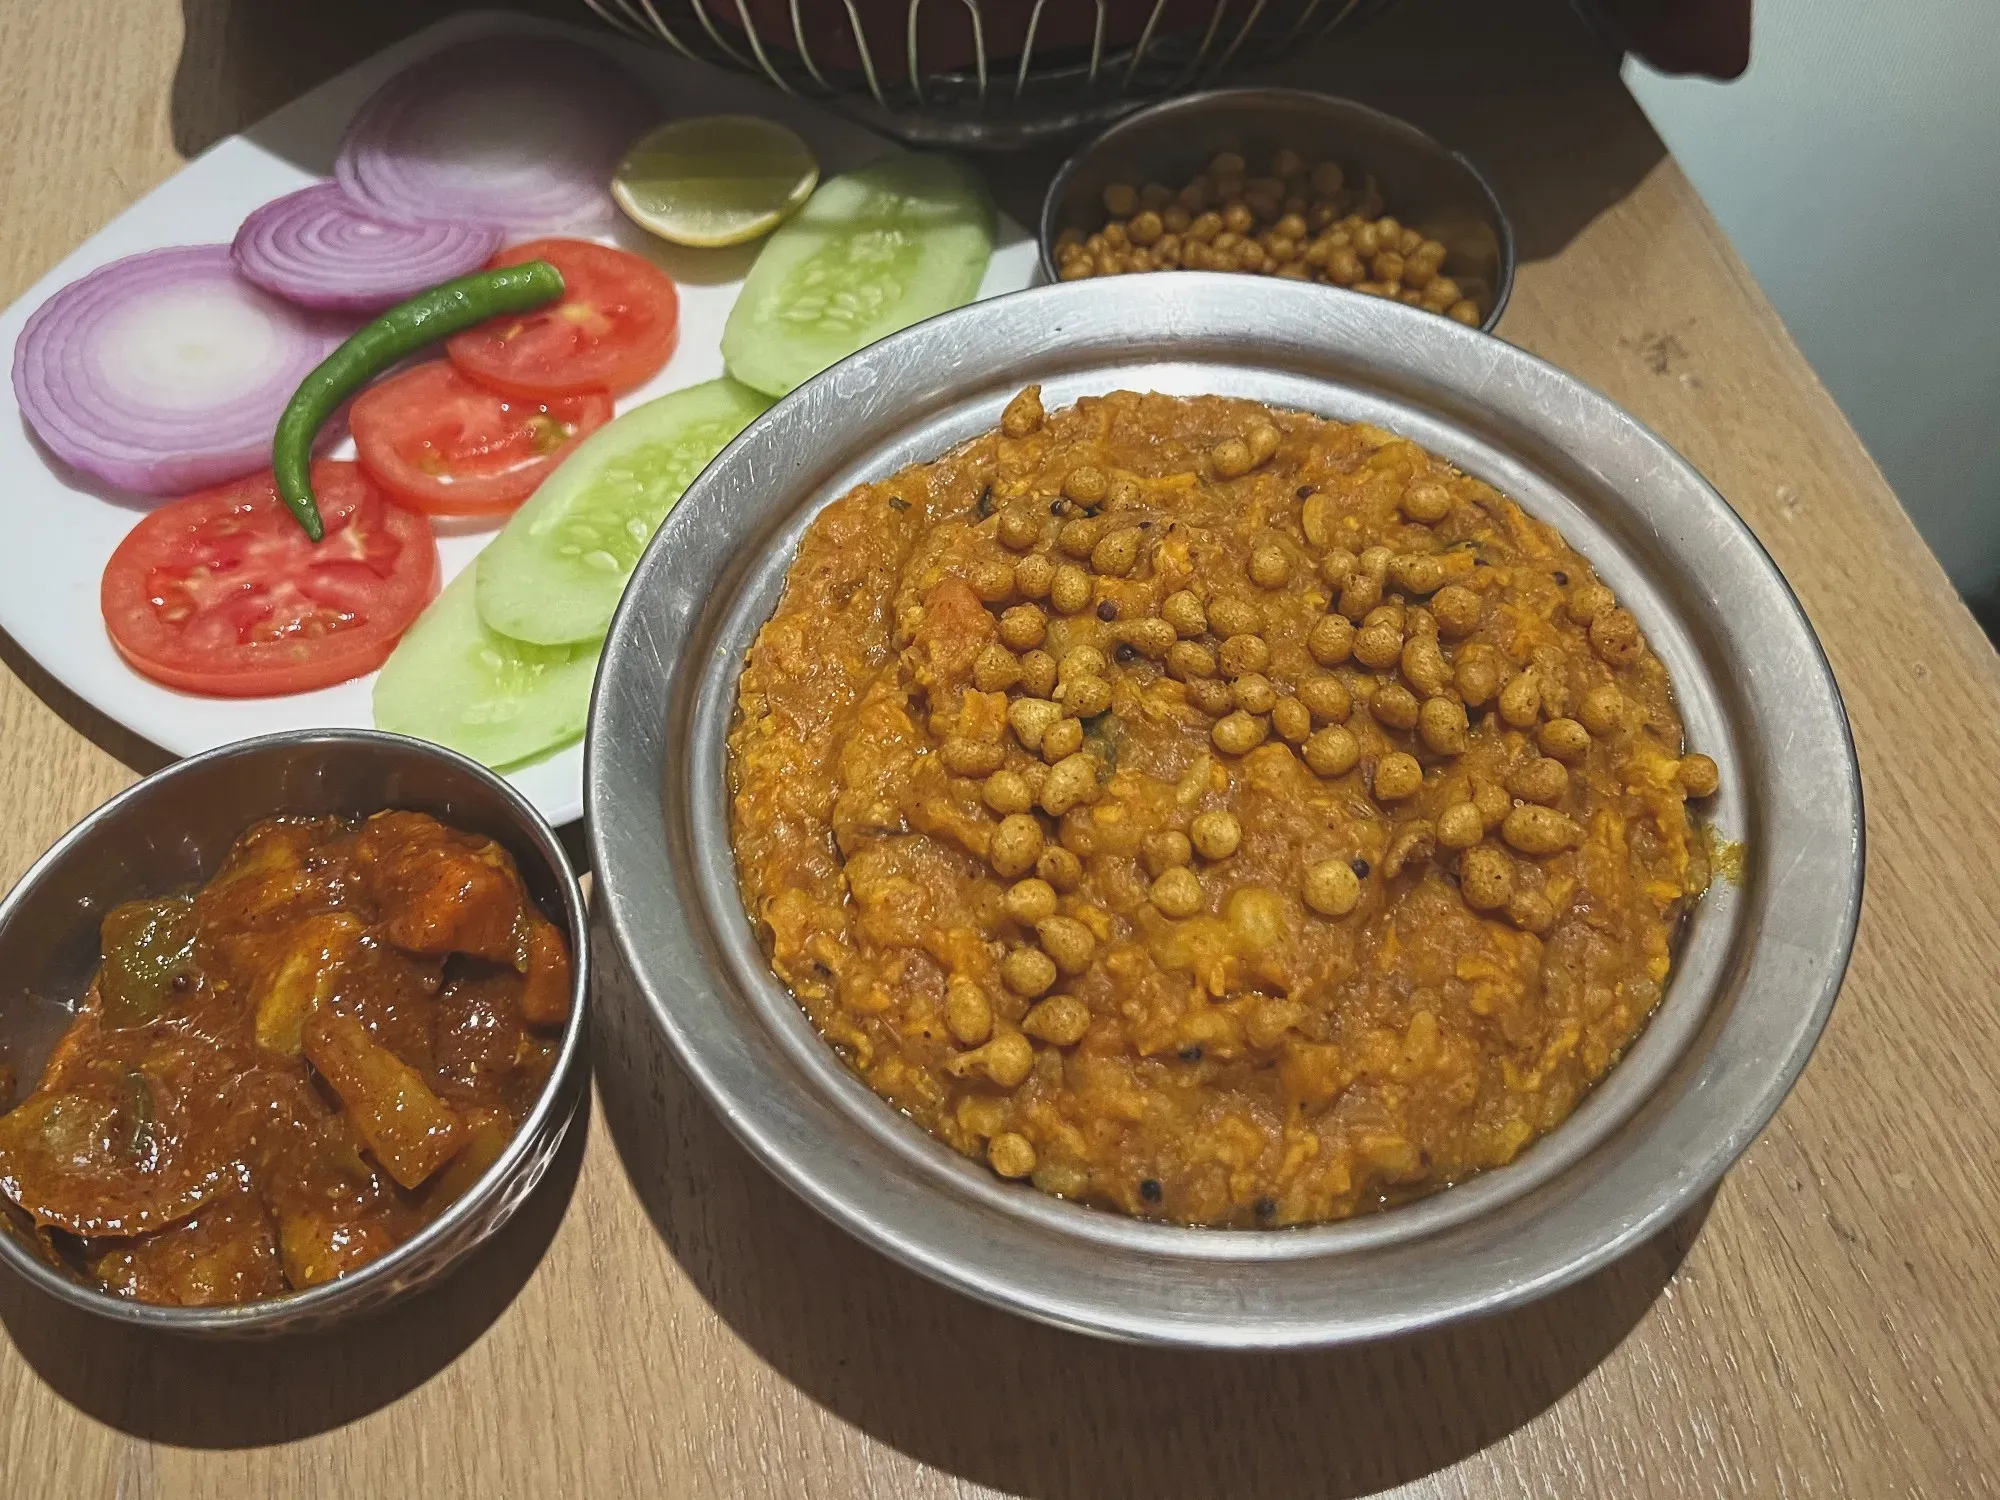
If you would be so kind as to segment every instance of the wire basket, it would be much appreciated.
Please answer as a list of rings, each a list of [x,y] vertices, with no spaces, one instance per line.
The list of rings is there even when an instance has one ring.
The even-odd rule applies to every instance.
[[[765,77],[786,92],[823,100],[910,144],[980,149],[1013,149],[1078,133],[1151,100],[1208,85],[1227,69],[1275,60],[1311,39],[1385,11],[1395,0],[586,0],[603,19],[626,34],[672,47],[689,57]]]

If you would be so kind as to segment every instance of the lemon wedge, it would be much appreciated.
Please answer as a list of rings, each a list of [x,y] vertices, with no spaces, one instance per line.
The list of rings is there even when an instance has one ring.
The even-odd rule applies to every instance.
[[[796,132],[758,116],[722,115],[675,120],[654,129],[630,147],[613,174],[612,193],[626,213],[648,231],[677,244],[705,248],[740,244],[769,233],[810,197],[820,177],[817,159]]]

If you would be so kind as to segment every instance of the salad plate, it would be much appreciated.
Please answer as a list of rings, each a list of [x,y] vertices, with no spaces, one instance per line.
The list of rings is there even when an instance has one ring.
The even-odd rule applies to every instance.
[[[114,259],[166,246],[227,243],[253,209],[331,175],[341,135],[357,109],[381,84],[419,59],[466,41],[499,34],[553,35],[600,49],[646,80],[665,103],[662,117],[754,113],[787,124],[810,144],[826,179],[896,150],[890,140],[759,83],[579,27],[477,11],[432,26],[327,82],[241,134],[218,142],[64,258],[0,316],[0,349],[11,353],[29,317],[56,291]],[[0,391],[0,517],[10,541],[0,552],[0,626],[53,677],[106,716],[174,755],[186,756],[237,740],[285,730],[371,727],[374,673],[317,691],[262,698],[202,697],[161,686],[128,666],[105,633],[99,582],[114,549],[157,500],[114,489],[63,465],[23,420],[11,386]],[[724,375],[721,332],[760,244],[703,250],[676,247],[621,222],[608,241],[645,255],[671,276],[679,288],[679,341],[672,358],[651,381],[617,400],[620,413],[650,399]],[[583,813],[581,741],[504,773],[552,823],[572,822]],[[1025,229],[1003,217],[997,221],[994,252],[978,294],[982,298],[1028,287],[1036,278],[1037,249]],[[436,520],[443,581],[448,584],[490,541],[504,518]],[[350,457],[353,445],[344,438],[330,453]]]

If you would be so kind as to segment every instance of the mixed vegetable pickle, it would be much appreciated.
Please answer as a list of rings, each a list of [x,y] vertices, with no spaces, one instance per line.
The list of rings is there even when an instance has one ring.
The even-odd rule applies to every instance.
[[[418,813],[393,811],[355,822],[330,817],[269,819],[245,831],[205,887],[123,903],[101,921],[102,966],[31,1093],[0,1117],[0,1195],[54,1257],[118,1296],[170,1305],[224,1305],[318,1286],[369,1265],[437,1218],[495,1162],[536,1105],[555,1063],[573,999],[566,938],[539,910],[504,848]]]

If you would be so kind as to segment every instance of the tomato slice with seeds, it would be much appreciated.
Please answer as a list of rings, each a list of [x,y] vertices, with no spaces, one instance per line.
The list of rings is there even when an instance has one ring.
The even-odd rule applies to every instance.
[[[438,589],[439,561],[435,540],[425,519],[387,501],[354,463],[323,460],[313,465],[313,481],[326,530],[323,542],[313,544],[279,500],[270,471],[166,503],[139,522],[114,551],[101,582],[101,607],[112,642],[133,668],[168,686],[203,695],[235,697],[271,696],[320,689],[364,674],[379,666]]]
[[[603,389],[541,399],[507,395],[473,382],[444,360],[425,363],[366,389],[352,405],[349,422],[360,463],[369,476],[397,502],[433,515],[480,515],[510,512],[529,496],[581,438],[610,421],[614,411],[611,395]]]
[[[567,289],[559,300],[528,312],[496,318],[449,339],[446,350],[452,362],[475,381],[506,393],[544,398],[605,388],[615,395],[634,389],[659,372],[673,352],[678,336],[678,294],[671,278],[639,255],[586,241],[550,237],[504,249],[489,262],[489,269],[541,259],[556,266]]]

